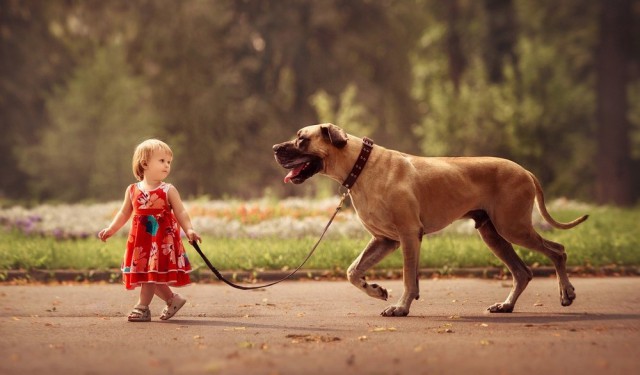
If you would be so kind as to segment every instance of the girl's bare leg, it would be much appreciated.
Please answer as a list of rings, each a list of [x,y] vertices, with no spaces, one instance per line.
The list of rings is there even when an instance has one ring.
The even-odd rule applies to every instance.
[[[155,292],[156,290],[156,285],[153,283],[143,283],[141,286],[140,294],[138,302],[138,305],[148,307],[152,300]]]
[[[156,295],[160,298],[166,302],[168,302],[172,299],[173,295],[173,293],[169,286],[165,284],[157,284],[155,290],[155,295]]]

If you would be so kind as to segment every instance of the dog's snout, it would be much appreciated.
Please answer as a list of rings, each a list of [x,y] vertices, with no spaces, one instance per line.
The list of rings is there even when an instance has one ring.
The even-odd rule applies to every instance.
[[[285,143],[281,143],[273,145],[272,148],[275,153],[281,152],[285,150],[288,142],[283,142]]]

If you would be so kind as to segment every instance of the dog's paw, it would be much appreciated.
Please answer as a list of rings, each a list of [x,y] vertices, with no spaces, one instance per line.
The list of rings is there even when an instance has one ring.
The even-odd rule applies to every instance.
[[[380,316],[391,317],[398,317],[407,316],[409,313],[409,309],[403,306],[393,305],[391,305],[381,312]]]
[[[564,288],[561,288],[560,293],[561,305],[566,307],[571,305],[573,301],[576,297],[575,288],[574,290],[573,286],[570,285]]]
[[[388,297],[388,293],[386,289],[374,283],[374,284],[369,285],[366,289],[368,295],[375,298],[376,298],[387,301]]]
[[[487,308],[487,311],[491,313],[509,313],[513,312],[514,306],[513,304],[499,303],[497,303]]]

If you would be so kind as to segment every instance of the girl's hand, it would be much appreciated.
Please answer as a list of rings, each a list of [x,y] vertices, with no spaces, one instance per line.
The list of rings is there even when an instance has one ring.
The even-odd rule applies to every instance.
[[[106,242],[107,239],[112,236],[114,232],[109,228],[105,228],[98,233],[98,238],[102,240],[104,242]]]
[[[188,229],[190,230],[187,230],[186,235],[189,240],[189,242],[193,243],[196,242],[196,241],[201,243],[202,242],[201,237],[198,235],[199,234],[192,229]]]

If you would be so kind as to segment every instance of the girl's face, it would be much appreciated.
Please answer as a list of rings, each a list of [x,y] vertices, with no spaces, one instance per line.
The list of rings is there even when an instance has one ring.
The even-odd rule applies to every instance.
[[[159,150],[161,151],[155,151],[144,167],[144,175],[145,179],[163,181],[169,174],[172,160],[172,156],[165,151]]]

